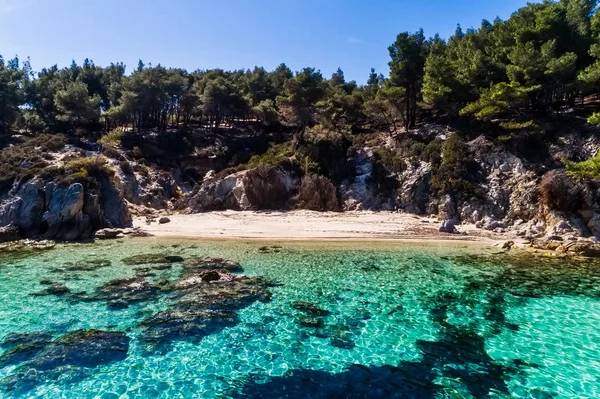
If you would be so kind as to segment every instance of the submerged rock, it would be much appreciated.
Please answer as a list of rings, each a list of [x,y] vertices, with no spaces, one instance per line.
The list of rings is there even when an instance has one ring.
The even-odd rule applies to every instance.
[[[238,323],[237,310],[245,307],[257,301],[265,302],[271,300],[271,292],[267,289],[275,284],[271,281],[261,277],[249,277],[233,274],[224,269],[214,270],[210,269],[216,262],[200,262],[200,267],[208,265],[209,270],[192,271],[188,268],[180,278],[172,282],[161,285],[163,290],[171,293],[175,301],[169,310],[156,313],[146,318],[140,325],[142,329],[141,339],[149,353],[168,350],[173,341],[182,340],[197,342],[207,335],[215,333]]]
[[[59,296],[68,294],[72,291],[62,283],[55,283],[42,290],[32,294],[30,295],[37,296],[48,296],[52,295]]]
[[[69,271],[94,271],[103,268],[111,266],[111,260],[99,259],[97,260],[86,260],[75,262],[76,263],[67,264],[64,270]]]
[[[302,316],[298,318],[298,322],[301,326],[309,328],[322,328],[326,325],[325,324],[323,319],[319,317],[306,316]]]
[[[5,351],[0,357],[0,368],[10,365],[15,365],[32,358],[47,346],[52,340],[53,336],[50,332],[33,332],[32,333],[22,332],[13,333],[5,336],[1,346]]]
[[[95,293],[87,298],[88,300],[101,301],[107,301],[109,308],[118,309],[126,308],[131,304],[147,301],[154,298],[159,289],[153,286],[141,277],[134,277],[127,279],[118,279],[112,280],[97,289]]]
[[[243,268],[239,263],[229,260],[218,258],[203,257],[205,258],[196,258],[188,259],[183,265],[184,272],[188,272],[211,270],[225,270],[234,273],[243,272]]]
[[[181,256],[172,256],[161,254],[142,254],[140,255],[136,255],[122,259],[122,262],[127,265],[136,265],[149,264],[172,263],[177,263],[185,261]]]
[[[323,309],[317,305],[309,302],[300,301],[296,301],[291,304],[293,308],[313,315],[320,316],[326,316],[332,313],[328,311]]]
[[[234,326],[238,321],[237,314],[233,311],[221,309],[214,310],[206,309],[202,310],[188,309],[174,309],[159,312],[152,315],[145,319],[141,324],[142,331],[141,340],[148,345],[149,351],[162,351],[168,348],[171,342],[179,340],[198,342],[206,336],[222,331],[224,328]]]
[[[354,348],[355,344],[352,339],[352,335],[350,332],[343,329],[338,329],[333,332],[330,340],[330,344],[334,347],[342,349],[346,349],[349,350]]]
[[[26,346],[18,346],[13,348],[12,353],[15,359],[21,354],[21,366],[16,369],[14,373],[3,379],[0,384],[6,391],[28,391],[48,379],[55,379],[64,375],[70,377],[85,374],[85,370],[123,360],[127,357],[130,339],[127,335],[121,332],[114,332],[94,330],[80,330],[68,333],[53,341],[47,341],[45,336],[36,341],[36,350],[32,351]],[[28,351],[24,356],[21,350]]]

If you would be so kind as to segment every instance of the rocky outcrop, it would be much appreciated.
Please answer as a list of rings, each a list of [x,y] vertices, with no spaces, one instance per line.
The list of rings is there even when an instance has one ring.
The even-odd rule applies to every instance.
[[[154,171],[146,167],[142,168],[143,173],[134,171],[131,166],[134,162],[124,161],[128,163],[118,166],[113,186],[118,190],[123,198],[133,204],[142,205],[156,209],[163,209],[170,208],[172,199],[178,195],[180,188],[172,174]]]
[[[286,206],[287,201],[291,198],[292,194],[297,188],[299,181],[292,173],[278,167],[260,167],[240,172],[219,179],[211,178],[195,188],[177,204],[177,208],[186,209],[190,212],[198,212],[229,209],[236,210],[265,209],[276,209],[281,206]]]
[[[188,207],[191,211],[196,212],[227,209],[240,210],[247,210],[251,208],[250,200],[248,200],[244,184],[244,179],[248,171],[242,171],[217,180],[209,181],[195,188],[180,204],[184,207]]]
[[[52,181],[47,183],[39,179],[33,179],[23,184],[16,190],[8,194],[0,204],[0,227],[6,230],[8,226],[13,226],[19,229],[20,235],[30,238],[43,238],[61,240],[78,240],[92,237],[94,231],[104,227],[125,227],[131,225],[131,217],[126,204],[118,191],[111,183],[109,179],[105,178],[99,182],[99,188],[93,189],[87,189],[81,184],[62,185]]]

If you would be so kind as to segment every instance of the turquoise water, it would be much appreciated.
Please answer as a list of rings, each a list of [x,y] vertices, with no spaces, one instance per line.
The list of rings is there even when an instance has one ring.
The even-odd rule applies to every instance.
[[[10,348],[0,349],[0,398],[256,398],[301,397],[330,398],[469,398],[473,397],[564,398],[600,398],[600,263],[530,258],[510,258],[475,248],[441,245],[346,243],[285,243],[265,249],[263,243],[234,241],[210,242],[186,240],[138,239],[95,244],[67,245],[22,257],[0,253],[0,341],[16,332],[46,332],[49,339],[61,343],[70,332],[91,329],[123,333],[129,344],[124,355],[89,365],[58,360],[57,367],[40,366],[39,356],[5,364]],[[181,261],[166,265],[124,265],[122,258],[147,253],[175,255],[187,260],[205,256],[226,258],[240,262],[247,276],[264,276],[280,284],[269,286],[270,300],[250,300],[232,308],[225,325],[203,326],[202,335],[170,337],[167,345],[159,347],[148,343],[146,320],[163,311],[172,310],[180,298],[164,290],[151,291],[149,296],[126,307],[107,306],[107,299],[88,295],[110,280],[142,276],[153,287],[161,287],[183,274]],[[31,296],[48,287],[39,282],[63,283],[72,293],[65,295]],[[319,306],[322,313],[301,310],[297,300]],[[102,267],[83,271],[80,264],[95,260]],[[184,327],[198,327],[188,320]]]

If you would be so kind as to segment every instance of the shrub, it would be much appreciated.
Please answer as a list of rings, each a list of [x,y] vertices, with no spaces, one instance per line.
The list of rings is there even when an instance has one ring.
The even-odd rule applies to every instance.
[[[123,129],[121,128],[115,128],[105,135],[101,137],[98,141],[98,143],[106,145],[115,146],[113,147],[120,146],[123,135]]]
[[[97,157],[88,157],[72,159],[66,162],[62,169],[65,175],[59,182],[60,185],[70,185],[74,183],[80,183],[86,187],[94,188],[98,186],[98,180],[106,177],[110,177],[114,175],[114,170],[108,166],[106,158],[99,156]]]
[[[146,165],[138,163],[137,163],[133,165],[133,170],[143,176],[148,176],[149,174],[149,169]]]
[[[389,171],[395,173],[401,173],[406,170],[407,166],[405,161],[395,152],[389,149],[384,147],[385,148],[378,148],[374,150],[374,156],[375,160],[379,162]]]
[[[570,212],[574,212],[588,207],[586,196],[586,190],[584,186],[571,177],[566,174],[564,170],[555,169],[548,172],[543,176],[540,185],[540,193],[542,203],[552,210]]]
[[[568,175],[578,179],[596,179],[600,178],[600,152],[592,158],[582,162],[574,162],[566,160],[562,161],[566,168]]]
[[[282,173],[279,168],[268,166],[259,166],[256,168],[248,171],[244,179],[244,185],[246,189],[246,193],[249,201],[253,208],[258,210],[263,209],[281,209],[285,208],[289,197],[289,193],[284,183]]]
[[[54,152],[59,151],[64,148],[67,142],[66,136],[59,134],[41,134],[32,138],[25,143],[26,147],[38,147],[41,151],[46,152]]]
[[[298,193],[294,200],[296,207],[302,209],[307,209],[317,211],[339,211],[339,203],[337,190],[335,185],[328,179],[326,177],[313,174],[307,174],[302,179]]]
[[[294,156],[294,152],[291,146],[288,143],[284,144],[273,145],[264,153],[260,155],[254,155],[246,165],[249,168],[255,168],[259,166],[277,166],[283,161],[287,160]]]
[[[134,170],[129,162],[125,160],[126,161],[121,161],[119,164],[120,168],[124,174],[128,175],[132,175],[134,174]]]
[[[65,163],[64,168],[65,172],[70,173],[76,173],[84,171],[91,177],[100,177],[111,176],[114,174],[114,170],[108,166],[106,158],[98,156],[94,157],[75,158]]]
[[[127,159],[124,155],[119,152],[115,147],[109,146],[103,146],[101,153],[107,157],[115,159],[121,161],[126,161]]]
[[[53,157],[48,153],[61,150],[66,145],[66,137],[62,135],[41,134],[11,146],[9,145],[15,140],[11,138],[6,139],[5,147],[0,150],[0,194],[10,188],[16,179],[27,180],[41,173],[48,165],[45,159],[50,159]]]
[[[457,195],[467,199],[470,197],[482,197],[483,193],[481,189],[474,184],[475,180],[476,164],[471,158],[470,154],[466,145],[459,135],[453,133],[441,146],[441,152],[439,162],[432,161],[432,172],[431,189],[439,194],[448,194]]]
[[[422,159],[426,162],[430,162],[434,164],[440,164],[441,162],[443,142],[441,139],[437,138],[427,144],[423,150],[422,155]]]

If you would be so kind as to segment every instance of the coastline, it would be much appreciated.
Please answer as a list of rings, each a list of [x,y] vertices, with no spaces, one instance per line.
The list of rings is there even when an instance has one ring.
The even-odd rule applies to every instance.
[[[227,210],[193,214],[178,214],[168,215],[170,222],[161,225],[155,221],[148,225],[144,217],[135,218],[133,224],[157,237],[213,239],[222,240],[287,241],[341,241],[350,242],[354,241],[425,242],[433,243],[438,242],[476,243],[491,246],[506,238],[502,235],[479,229],[472,225],[461,225],[457,227],[462,234],[439,233],[439,222],[436,218],[422,217],[412,214],[393,212],[354,211],[341,213],[331,212],[318,212],[301,210],[284,212],[280,211],[233,211]]]

